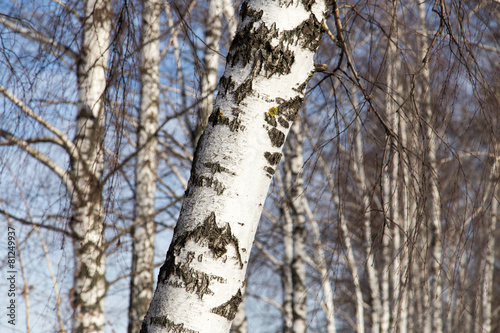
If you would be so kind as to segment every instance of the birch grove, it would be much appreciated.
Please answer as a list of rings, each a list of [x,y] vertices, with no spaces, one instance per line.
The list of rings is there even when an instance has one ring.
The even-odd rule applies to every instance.
[[[8,1],[0,4],[0,224],[15,229],[15,327],[7,321],[0,322],[0,330],[83,332],[377,332],[495,332],[500,329],[499,214],[499,43],[500,1],[337,1],[205,0],[185,1]],[[13,260],[3,256],[1,268]],[[10,289],[5,279],[0,288]]]

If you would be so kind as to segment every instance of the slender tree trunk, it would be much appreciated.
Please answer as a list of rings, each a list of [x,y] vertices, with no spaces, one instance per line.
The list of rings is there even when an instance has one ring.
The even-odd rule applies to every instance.
[[[321,239],[318,224],[314,219],[313,215],[308,206],[307,207],[307,213],[312,229],[314,237],[314,261],[321,278],[321,288],[323,292],[324,306],[324,310],[327,323],[326,332],[329,333],[336,333],[335,311],[334,302],[334,294],[331,285],[328,271],[326,266],[325,253]]]
[[[220,81],[218,97],[207,127],[198,144],[188,187],[181,212],[165,262],[160,271],[157,288],[142,328],[142,332],[228,332],[242,298],[247,262],[270,181],[281,156],[280,152],[290,127],[302,105],[306,86],[313,68],[313,57],[318,48],[326,6],[324,2],[283,4],[257,1],[242,3],[240,15],[242,21],[228,55],[225,74]]]
[[[159,46],[160,24],[160,14],[163,2],[158,0],[145,0],[143,4],[142,23],[142,46],[140,62],[141,98],[137,136],[137,159],[135,169],[135,191],[134,214],[134,225],[131,231],[132,243],[132,273],[130,291],[128,333],[138,333],[152,299],[154,279],[153,275],[154,265],[155,221],[155,203],[157,156],[157,141],[156,132],[158,128],[159,93],[159,73],[160,53]]]
[[[500,198],[499,182],[500,176],[500,141],[495,137],[496,144],[494,150],[494,160],[490,182],[491,180],[492,195],[490,211],[491,215],[491,221],[487,228],[487,239],[484,270],[484,278],[482,294],[482,332],[488,333],[492,332],[492,311],[493,289],[494,266],[495,262],[495,238],[497,229],[498,217],[498,205]]]
[[[378,333],[380,330],[380,319],[382,315],[382,307],[380,295],[378,276],[373,254],[373,243],[371,230],[370,201],[367,189],[367,183],[364,165],[364,161],[362,148],[361,125],[361,121],[358,116],[356,119],[356,131],[354,140],[355,144],[355,160],[353,164],[353,170],[356,176],[358,192],[362,202],[361,210],[363,213],[364,239],[365,240],[364,247],[366,258],[366,268],[368,276],[368,281],[370,289],[370,294],[372,301],[372,309],[371,316],[372,322],[371,333]]]
[[[283,232],[284,258],[284,262],[281,268],[281,276],[283,299],[282,305],[283,323],[282,333],[293,333],[293,278],[292,267],[294,247],[293,240],[293,222],[288,204],[285,202],[282,209],[282,215],[284,218]],[[290,170],[286,170],[285,173],[284,187],[286,188],[289,183],[285,180],[288,178],[286,174]],[[285,190],[284,188],[282,197],[286,197]]]
[[[103,332],[105,323],[104,299],[106,291],[105,268],[105,261],[106,257],[103,236],[103,219],[104,215],[101,178],[103,170],[104,102],[110,33],[111,14],[109,1],[95,1],[89,0],[86,4],[86,16],[83,28],[83,39],[81,49],[81,60],[78,66],[78,79],[79,109],[77,117],[77,127],[74,142],[80,158],[71,158],[71,168],[72,178],[77,179],[72,196],[72,206],[73,210],[70,226],[72,232],[75,263],[75,269],[73,292],[73,306],[74,310],[73,327],[73,332]]]
[[[205,50],[203,62],[203,66],[200,77],[201,81],[200,87],[201,99],[199,106],[196,131],[195,132],[194,147],[196,145],[207,125],[209,116],[212,111],[214,102],[214,93],[217,83],[217,72],[219,61],[219,48],[221,34],[222,24],[221,20],[223,12],[223,7],[222,0],[209,0],[209,4],[207,17],[205,25]]]
[[[289,171],[290,177],[287,183],[289,194],[289,205],[292,210],[293,222],[293,250],[292,271],[293,299],[292,297],[293,309],[293,333],[306,333],[307,308],[306,299],[307,294],[306,285],[306,266],[305,262],[306,252],[306,245],[305,243],[307,235],[305,215],[306,211],[305,206],[307,203],[304,193],[302,173],[303,163],[303,143],[304,139],[300,120],[293,123],[288,141],[285,155],[286,163],[286,167]]]
[[[433,126],[432,113],[429,89],[429,68],[425,64],[422,73],[418,78],[419,89],[417,90],[418,94],[422,101],[423,113],[427,124],[426,133],[429,169],[429,177],[431,197],[430,204],[431,224],[430,222],[431,242],[431,275],[430,279],[431,295],[431,309],[427,309],[432,317],[432,333],[441,333],[443,329],[442,318],[442,272],[441,268],[442,252],[441,214],[440,199],[438,184],[437,149],[437,138]],[[425,32],[425,3],[419,4],[419,15],[421,27]],[[419,51],[426,52],[428,48],[426,36],[420,38]]]

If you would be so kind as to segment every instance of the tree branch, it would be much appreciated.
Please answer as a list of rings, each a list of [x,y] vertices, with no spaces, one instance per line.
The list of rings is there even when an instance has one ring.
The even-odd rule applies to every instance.
[[[14,18],[4,14],[0,14],[0,24],[14,32],[18,33],[27,38],[41,43],[51,47],[58,51],[61,54],[56,54],[59,56],[63,55],[67,57],[76,62],[78,59],[77,55],[70,47],[66,46],[47,36],[41,32],[36,30],[32,27],[27,27],[20,24],[21,20]]]
[[[66,186],[66,189],[70,192],[72,192],[74,188],[72,180],[69,178],[69,174],[65,170],[46,155],[42,153],[32,146],[26,140],[19,138],[4,130],[0,128],[0,135],[10,141],[36,159],[40,162],[45,165],[56,174],[60,178],[62,183]]]
[[[79,152],[74,144],[67,136],[45,119],[41,116],[37,114],[22,101],[6,89],[4,86],[0,85],[0,92],[5,96],[21,110],[25,114],[35,120],[59,138],[61,140],[58,144],[62,146],[68,153],[71,157],[75,159],[79,159],[80,157],[78,153]]]

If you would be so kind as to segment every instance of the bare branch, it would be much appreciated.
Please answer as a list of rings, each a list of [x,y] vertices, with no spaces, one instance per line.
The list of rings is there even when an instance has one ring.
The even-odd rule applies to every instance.
[[[16,19],[4,14],[0,14],[0,24],[14,32],[20,34],[25,37],[49,46],[58,51],[59,52],[58,56],[63,55],[69,58],[74,61],[77,61],[78,57],[77,55],[70,47],[66,46],[47,36],[41,32],[36,30],[32,27],[27,27],[20,24],[20,20]]]
[[[62,183],[66,186],[66,189],[70,192],[74,190],[73,183],[69,177],[69,174],[61,166],[56,163],[46,155],[42,153],[31,145],[25,140],[17,137],[6,131],[0,128],[0,135],[10,141],[36,159],[40,162],[45,165],[56,174],[60,178]]]
[[[56,143],[60,145],[67,151],[69,155],[75,159],[79,159],[78,150],[74,144],[67,136],[45,119],[41,116],[37,114],[22,101],[10,92],[3,86],[0,85],[0,92],[5,96],[18,107],[25,114],[35,120],[59,138],[61,141]]]

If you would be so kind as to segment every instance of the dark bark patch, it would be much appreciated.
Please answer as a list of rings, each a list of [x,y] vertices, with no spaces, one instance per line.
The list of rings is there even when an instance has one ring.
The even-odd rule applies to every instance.
[[[270,125],[274,127],[278,126],[277,125],[276,118],[271,116],[269,113],[270,112],[265,112],[264,117],[266,122]]]
[[[232,132],[235,132],[239,130],[244,130],[245,126],[241,124],[241,121],[236,117],[234,117],[231,121],[230,118],[225,116],[221,113],[219,108],[218,108],[210,115],[209,120],[209,121],[214,127],[217,125],[225,125],[229,127]]]
[[[275,173],[275,169],[271,167],[267,166],[265,167],[264,168],[265,172],[266,170],[266,175],[271,178],[274,174]]]
[[[209,287],[211,282],[215,280],[223,284],[225,281],[222,277],[208,274],[201,272],[189,267],[195,257],[194,253],[188,252],[187,259],[184,263],[176,263],[175,257],[180,255],[181,250],[185,248],[187,242],[191,240],[203,246],[207,246],[211,251],[215,258],[226,258],[227,248],[229,245],[233,245],[236,251],[238,261],[241,269],[243,265],[237,238],[232,233],[228,222],[223,227],[219,227],[216,222],[215,213],[212,212],[205,220],[202,225],[189,232],[175,239],[172,243],[168,251],[166,260],[160,270],[159,281],[170,285],[174,287],[184,287],[188,292],[195,293],[200,298],[207,294],[213,294]],[[169,281],[172,275],[176,277],[183,282]],[[202,260],[202,254],[197,257],[198,261]]]
[[[213,293],[209,287],[212,280],[220,281],[224,278],[217,276],[209,275],[205,273],[201,272],[189,267],[189,262],[186,263],[174,265],[173,270],[173,274],[182,280],[182,284],[176,283],[175,281],[171,281],[167,282],[170,286],[182,288],[183,287],[187,292],[194,293],[201,299],[202,299],[204,295],[213,295]]]
[[[272,145],[279,148],[280,147],[284,144],[285,138],[285,137],[284,133],[275,128],[271,128],[268,132],[268,134],[271,140]]]
[[[278,117],[278,121],[282,127],[286,128],[290,128],[288,127],[290,126],[288,121],[287,121],[282,117],[280,117],[282,116]]]
[[[303,0],[301,1],[303,5],[307,11],[311,11],[312,6],[315,2],[315,0]]]
[[[303,103],[303,99],[300,95],[296,97],[282,102],[278,107],[279,113],[287,120],[291,122],[293,122],[295,119]]]
[[[296,41],[300,41],[300,46],[309,50],[315,53],[319,46],[320,40],[323,33],[323,29],[321,24],[312,13],[309,18],[301,23],[301,24],[294,29],[290,30],[284,31],[284,35],[283,40],[289,43],[293,43]]]
[[[265,151],[264,156],[270,165],[274,165],[272,166],[279,164],[279,162],[282,156],[282,154],[278,152],[274,153],[266,152]]]
[[[213,174],[218,173],[224,172],[228,172],[229,170],[226,168],[220,165],[220,163],[210,163],[206,162],[208,163],[204,163],[204,167],[205,166],[210,169]]]
[[[263,13],[262,9],[258,11],[252,8],[248,5],[248,1],[244,1],[241,6],[240,13],[241,20],[244,21],[247,17],[251,17],[255,20],[260,20],[262,17]]]
[[[219,81],[219,89],[225,94],[234,90],[234,83],[231,78],[231,77],[222,76]]]
[[[231,299],[223,304],[217,307],[211,309],[211,312],[219,315],[231,321],[235,318],[238,308],[243,299],[243,297],[240,289],[238,289],[237,293],[231,297]]]
[[[234,95],[233,93],[235,103],[239,105],[252,91],[252,82],[253,78],[250,78],[244,82],[237,88],[234,91]]]
[[[222,195],[225,189],[225,187],[223,184],[213,177],[205,176],[194,174],[192,174],[191,179],[190,185],[195,186],[213,188],[217,195]]]
[[[226,223],[224,227],[219,228],[216,222],[215,213],[212,212],[205,220],[203,225],[199,228],[195,229],[197,231],[192,233],[194,238],[197,243],[206,242],[211,250],[215,257],[219,258],[226,254],[228,245],[232,244],[236,250],[241,267],[242,267],[241,261],[242,262],[239,250],[238,240],[232,233],[229,223]]]
[[[158,325],[167,328],[168,332],[175,333],[198,333],[200,332],[185,328],[183,323],[179,324],[176,324],[165,316],[159,316],[157,317],[153,317],[149,319],[149,323],[147,323],[147,319],[143,322],[140,333],[147,333],[148,331],[148,327],[151,325]]]

